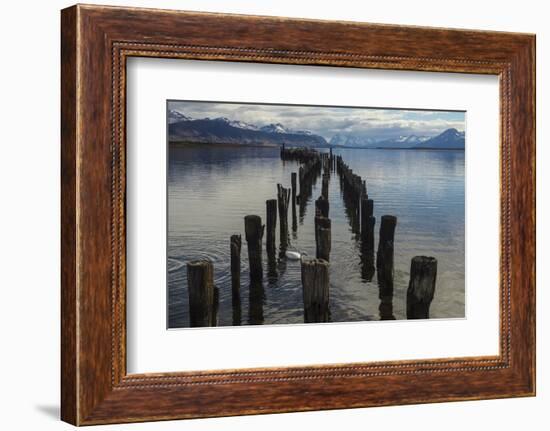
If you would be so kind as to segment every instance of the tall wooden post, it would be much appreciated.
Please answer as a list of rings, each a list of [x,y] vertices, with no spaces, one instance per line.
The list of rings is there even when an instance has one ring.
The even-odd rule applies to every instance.
[[[291,199],[292,215],[292,231],[295,232],[297,231],[297,221],[296,206],[297,180],[297,176],[296,172],[292,172],[291,175],[291,181],[292,195]]]
[[[361,233],[362,239],[366,239],[369,234],[369,218],[373,216],[373,200],[363,197],[361,200]]]
[[[321,259],[302,259],[301,266],[301,275],[303,290],[304,312],[304,323],[310,323],[329,322],[330,318],[329,303],[329,263]]]
[[[305,185],[304,184],[305,179],[304,178],[305,174],[305,170],[303,166],[301,166],[300,165],[298,178],[299,182],[299,202],[297,203],[301,204],[302,202],[302,197],[305,193],[304,192]]]
[[[315,216],[315,228],[316,250],[316,257],[319,259],[323,259],[330,262],[331,240],[331,220],[325,217],[321,216]]]
[[[381,220],[379,239],[379,243],[377,257],[377,265],[378,277],[387,280],[393,280],[394,262],[394,237],[397,220],[397,217],[390,215],[382,215]]]
[[[277,221],[277,199],[271,199],[266,201],[266,249],[268,254],[275,254],[276,246],[276,239],[275,232]]]
[[[263,310],[264,290],[262,281],[260,280],[251,279],[249,289],[249,321],[248,319],[250,325],[259,325],[263,324],[264,320]]]
[[[297,186],[297,174],[296,172],[292,172],[291,175],[291,182],[292,196],[292,200],[294,206],[296,202]]]
[[[207,260],[190,261],[187,265],[188,293],[189,297],[190,327],[202,327],[215,326],[215,289],[213,281],[213,263]]]
[[[281,254],[285,251],[288,246],[288,208],[290,197],[290,193],[289,189],[285,188],[280,184],[277,184],[278,196],[278,205],[280,224],[280,236]]]
[[[429,319],[429,308],[434,296],[435,290],[437,270],[437,261],[434,257],[416,256],[411,261],[410,280],[407,292],[407,319]]]
[[[241,256],[241,243],[242,245],[241,235],[236,234],[231,236],[230,241],[231,277],[232,283],[232,297],[233,319],[233,325],[241,325],[241,309],[240,286]]]
[[[248,215],[244,217],[245,225],[245,236],[247,241],[250,275],[251,280],[262,280],[263,276],[262,257],[262,240],[265,226],[262,225],[261,217],[257,215]]]

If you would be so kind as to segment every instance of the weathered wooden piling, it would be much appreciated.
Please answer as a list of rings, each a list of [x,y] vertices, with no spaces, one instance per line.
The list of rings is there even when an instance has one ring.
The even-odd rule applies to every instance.
[[[214,286],[213,295],[213,309],[212,326],[218,326],[218,322],[219,300],[219,288],[216,286]]]
[[[235,234],[230,237],[230,265],[231,269],[232,291],[233,324],[234,325],[240,325],[241,321],[241,309],[240,286],[241,256],[241,243],[242,245],[241,235]]]
[[[321,194],[324,198],[328,200],[328,196],[329,180],[330,175],[325,173],[322,177],[322,189]]]
[[[360,261],[361,267],[361,277],[363,281],[367,282],[371,282],[373,278],[376,271],[374,263],[374,252],[373,248],[368,248],[365,242],[362,242],[361,247],[360,255],[361,263]]]
[[[329,303],[329,264],[326,260],[320,259],[302,259],[301,264],[301,275],[303,291],[304,313],[304,323],[310,323],[329,322],[330,318]]]
[[[187,265],[188,292],[189,298],[190,327],[202,327],[215,326],[216,318],[215,289],[213,281],[213,263],[207,260],[190,261]]]
[[[235,234],[230,237],[230,260],[232,284],[232,289],[233,293],[238,295],[240,290],[240,281],[241,259],[241,248],[242,242],[241,235]]]
[[[359,233],[361,229],[361,221],[360,217],[361,207],[361,198],[368,198],[367,192],[366,183],[360,176],[354,173],[342,159],[339,155],[336,160],[336,169],[340,179],[340,186],[342,193],[347,215],[354,233]]]
[[[278,192],[277,197],[280,223],[280,241],[281,253],[288,247],[288,208],[290,197],[290,189],[284,188],[281,184],[277,184],[277,188]]]
[[[361,245],[361,259],[362,279],[370,283],[375,273],[374,256],[374,235],[375,217],[371,215],[365,221],[362,216]],[[366,210],[364,214],[369,214]]]
[[[306,207],[312,193],[313,185],[321,171],[323,157],[319,152],[313,149],[305,148],[289,148],[280,151],[282,160],[291,160],[300,162],[302,164],[299,168],[297,177],[299,189],[299,194],[296,186],[292,186],[296,197],[292,199],[299,207],[299,219],[302,224],[305,215]],[[293,231],[297,231],[297,222],[294,224],[294,211],[293,213]]]
[[[268,285],[273,286],[277,286],[278,274],[278,261],[275,253],[268,253],[267,258],[267,279]]]
[[[394,260],[394,237],[397,220],[397,217],[390,215],[383,215],[381,218],[379,237],[379,242],[377,256],[377,263],[376,263],[378,274],[378,279],[382,278],[385,280],[393,280]]]
[[[262,225],[261,217],[257,215],[248,215],[244,217],[245,227],[245,236],[247,241],[250,277],[251,280],[261,280],[263,276],[262,261],[262,240],[265,226]]]
[[[331,220],[324,217],[319,217],[317,224],[317,232],[316,257],[323,260],[330,261],[331,242]]]
[[[292,172],[291,175],[291,180],[292,198],[292,202],[294,206],[296,202],[297,188],[297,174],[296,172]]]
[[[301,200],[301,196],[303,193],[304,187],[305,173],[303,165],[302,167],[301,165],[298,172],[299,188],[300,186],[299,193],[299,197]]]
[[[328,199],[323,196],[321,196],[315,201],[316,211],[317,212],[324,217],[328,218],[329,216],[329,203]]]
[[[263,324],[264,320],[263,310],[264,292],[263,284],[261,280],[251,279],[249,289],[249,317],[248,321],[250,325],[259,325]]]
[[[380,296],[379,312],[380,320],[396,320],[393,311],[393,290],[391,294],[392,295]]]
[[[437,261],[434,257],[420,256],[416,256],[411,261],[410,280],[407,292],[407,319],[429,319],[429,308],[434,296],[435,290],[437,270]]]
[[[292,172],[291,175],[291,181],[292,195],[291,199],[292,215],[292,231],[295,232],[297,231],[297,224],[296,205],[297,181],[297,176],[296,172]]]
[[[277,199],[271,199],[266,201],[266,240],[267,262],[267,270],[268,280],[272,281],[277,278],[276,261],[276,237],[277,211]]]
[[[374,227],[375,219],[373,216],[373,200],[364,198],[361,201],[361,237],[363,244],[369,248],[374,249]]]
[[[330,175],[330,158],[329,154],[325,153],[323,153],[322,156],[322,162],[323,174],[326,175]]]
[[[266,250],[268,254],[275,254],[276,246],[276,237],[277,211],[277,199],[270,199],[266,201]]]

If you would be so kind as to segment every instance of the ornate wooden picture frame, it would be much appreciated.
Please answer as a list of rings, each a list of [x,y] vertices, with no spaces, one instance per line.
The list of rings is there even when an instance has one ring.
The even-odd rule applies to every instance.
[[[80,5],[62,10],[61,46],[62,50],[62,155],[62,367],[61,416],[64,421],[77,425],[329,409],[525,396],[535,395],[535,39],[534,35],[353,23]],[[498,75],[500,84],[500,132],[501,176],[500,221],[500,354],[494,356],[217,371],[135,374],[126,373],[126,234],[125,230],[126,156],[126,59],[137,56],[164,58],[303,65],[324,65],[359,68],[470,73]]]

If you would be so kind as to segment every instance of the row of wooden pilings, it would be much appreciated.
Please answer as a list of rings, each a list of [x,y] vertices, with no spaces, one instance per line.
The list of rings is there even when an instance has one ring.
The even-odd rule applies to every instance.
[[[304,323],[325,322],[330,321],[329,298],[329,267],[331,244],[331,221],[329,217],[328,187],[330,176],[330,163],[332,163],[332,151],[328,154],[309,149],[299,148],[287,149],[283,147],[281,151],[281,159],[297,161],[304,164],[299,168],[299,176],[300,194],[298,199],[300,208],[300,222],[302,222],[305,215],[305,209],[312,194],[313,187],[318,177],[322,174],[322,180],[321,195],[315,202],[314,226],[316,249],[316,258],[301,258],[301,276],[304,310]]]
[[[341,156],[336,156],[336,170],[340,178],[340,185],[346,211],[352,231],[359,235],[361,243],[361,254],[362,276],[366,281],[371,281],[376,270],[379,289],[381,319],[394,319],[392,308],[394,268],[394,241],[397,217],[390,215],[382,215],[380,223],[378,248],[376,255],[376,269],[374,265],[374,229],[376,220],[373,214],[374,202],[368,196],[366,180],[355,174],[343,160]],[[416,256],[411,260],[410,279],[407,294],[407,319],[420,319],[429,318],[429,308],[434,296],[437,270],[437,261],[434,257]]]
[[[263,274],[262,247],[264,235],[268,267],[274,267],[276,263],[276,228],[279,223],[279,254],[283,259],[290,244],[288,217],[288,208],[291,207],[292,221],[292,231],[297,231],[297,218],[296,205],[300,207],[300,219],[303,220],[305,209],[312,193],[313,186],[321,171],[324,158],[316,150],[281,147],[281,159],[300,162],[299,172],[291,172],[291,188],[286,188],[281,184],[277,184],[277,198],[266,200],[266,223],[262,225],[262,218],[258,215],[248,215],[244,217],[244,228],[248,254],[250,286],[249,291],[249,324],[263,324]],[[213,265],[209,260],[189,262],[187,266],[190,316],[190,326],[194,327],[217,326],[218,289],[213,282]],[[319,307],[317,297],[322,289],[318,291],[319,281],[328,280],[328,262],[317,259],[301,259],[304,306],[304,322],[328,321],[322,316],[328,316],[328,300],[325,307]],[[230,236],[231,275],[233,318],[233,325],[241,325],[241,301],[240,288],[242,236],[238,234]],[[321,230],[321,238],[326,239],[325,230]],[[274,273],[268,269],[268,275]],[[325,289],[328,295],[328,283]],[[328,249],[323,245],[322,250]]]
[[[329,266],[331,246],[331,225],[328,196],[330,173],[334,171],[338,173],[345,206],[353,232],[360,233],[362,243],[361,252],[363,277],[370,281],[374,274],[374,230],[373,201],[368,198],[366,183],[345,164],[341,156],[333,156],[331,148],[330,153],[320,153],[314,150],[301,148],[286,148],[282,146],[280,156],[283,161],[297,161],[301,163],[298,173],[291,173],[291,189],[277,185],[277,199],[266,200],[266,226],[259,215],[248,215],[244,217],[245,238],[247,242],[250,280],[249,303],[249,324],[263,324],[263,284],[262,243],[265,232],[268,266],[275,266],[276,256],[275,233],[278,214],[280,233],[280,255],[283,259],[289,244],[288,217],[289,203],[292,209],[292,232],[297,230],[296,207],[298,203],[302,223],[315,181],[322,172],[321,194],[315,202],[315,228],[316,258],[301,258],[301,274],[305,323],[330,321],[329,296]],[[213,282],[213,264],[208,261],[194,261],[187,264],[190,317],[190,326],[216,326],[219,293]],[[429,307],[434,295],[437,266],[437,261],[432,257],[418,256],[412,259],[409,287],[407,291],[407,319],[429,318]],[[389,214],[381,217],[379,242],[376,263],[381,303],[380,307],[387,306],[389,294],[393,298],[393,273],[394,237],[397,218]],[[242,236],[237,234],[230,237],[233,325],[241,324],[240,285]],[[391,312],[386,312],[387,319],[393,317]],[[300,193],[297,195],[297,175]]]

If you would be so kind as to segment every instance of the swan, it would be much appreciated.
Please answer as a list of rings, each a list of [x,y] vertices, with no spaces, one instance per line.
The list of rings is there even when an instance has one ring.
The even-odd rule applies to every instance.
[[[286,251],[285,254],[286,258],[292,260],[302,260],[300,259],[304,256],[308,256],[306,252],[301,253],[297,251]]]

